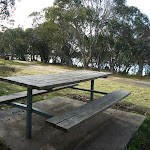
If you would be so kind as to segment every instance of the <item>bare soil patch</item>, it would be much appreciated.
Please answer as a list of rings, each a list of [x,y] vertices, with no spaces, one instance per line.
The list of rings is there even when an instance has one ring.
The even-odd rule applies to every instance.
[[[15,62],[20,62],[25,64],[28,66],[15,66],[18,68],[23,68],[35,70],[48,71],[54,72],[58,73],[56,72],[60,73],[58,72],[63,72],[72,71],[69,69],[67,69],[56,66],[53,66],[45,65],[46,66],[42,65],[44,66],[36,64],[31,62],[25,61],[20,61],[16,60],[18,61],[15,60]]]

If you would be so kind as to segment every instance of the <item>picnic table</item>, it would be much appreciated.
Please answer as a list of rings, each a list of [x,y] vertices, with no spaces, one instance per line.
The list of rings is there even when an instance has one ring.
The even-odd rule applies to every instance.
[[[18,85],[23,86],[27,88],[27,92],[11,94],[12,95],[1,96],[0,99],[0,103],[6,103],[15,107],[17,107],[23,109],[27,111],[26,124],[26,136],[27,138],[31,138],[32,128],[32,113],[35,113],[50,119],[46,120],[46,121],[52,125],[60,129],[67,131],[69,130],[76,125],[99,112],[104,110],[130,94],[130,92],[124,91],[119,90],[108,94],[109,93],[94,90],[94,79],[101,78],[105,78],[112,74],[113,73],[106,72],[90,71],[82,70],[80,71],[74,71],[59,73],[50,74],[36,75],[23,76],[7,77],[0,77],[0,80],[3,81]],[[81,107],[66,113],[56,116],[50,113],[42,111],[36,108],[32,108],[32,96],[35,95],[44,93],[48,92],[52,92],[56,90],[64,89],[65,88],[71,88],[79,90],[89,91],[91,94],[90,98],[92,102],[89,103],[91,104],[86,104],[86,106],[81,106]],[[91,88],[89,89],[84,89],[76,87],[74,86],[81,82],[87,81],[91,80]],[[100,93],[106,95],[99,100],[93,101],[93,93]],[[20,98],[25,98],[23,97],[27,97],[27,105],[22,104],[14,102],[11,101],[13,101]]]

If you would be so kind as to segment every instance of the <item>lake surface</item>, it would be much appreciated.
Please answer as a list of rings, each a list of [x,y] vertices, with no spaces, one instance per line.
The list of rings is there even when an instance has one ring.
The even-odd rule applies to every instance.
[[[135,75],[138,71],[139,67],[138,64],[136,64],[132,66],[129,71],[129,75]],[[72,61],[73,61],[73,65],[76,65],[78,67],[83,67],[83,63],[80,59],[76,58],[73,58]],[[150,71],[150,66],[147,64],[145,64],[143,70],[143,75],[142,73],[143,76],[146,75],[148,70]],[[41,62],[41,59],[39,55],[37,58],[37,61]],[[61,63],[61,59],[58,57],[57,63]],[[98,68],[98,66],[94,65],[96,66],[89,64],[89,66],[95,66],[93,67]],[[50,59],[49,63],[52,63],[53,61],[54,60]],[[107,66],[109,66],[108,63]]]

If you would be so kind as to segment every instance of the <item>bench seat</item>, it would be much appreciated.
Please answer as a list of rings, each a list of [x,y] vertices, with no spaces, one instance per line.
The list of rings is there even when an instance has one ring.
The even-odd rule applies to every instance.
[[[1,96],[0,97],[0,104],[6,104],[11,102],[22,98],[26,98],[27,96],[27,91],[22,91],[24,92],[20,92],[12,94]],[[42,94],[48,92],[45,90],[33,90],[33,95]]]
[[[67,132],[73,129],[73,127],[74,127],[84,121],[100,112],[104,111],[106,109],[115,104],[119,101],[121,100],[130,94],[131,93],[127,91],[117,90],[104,96],[99,98],[98,99],[81,106],[72,110],[59,115],[53,117],[46,120],[46,122],[55,127],[63,131]]]
[[[22,91],[24,92],[20,92],[12,94],[1,96],[0,97],[0,104],[7,104],[14,101],[22,98],[26,98],[27,96],[27,91]],[[47,90],[38,90],[34,89],[32,92],[32,94],[33,96],[46,93],[55,91],[63,89],[73,87],[71,86],[75,86],[78,84],[70,84],[72,85],[63,86]]]

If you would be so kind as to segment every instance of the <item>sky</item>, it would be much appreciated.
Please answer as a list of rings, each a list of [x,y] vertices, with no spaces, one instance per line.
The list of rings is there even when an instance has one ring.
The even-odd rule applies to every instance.
[[[150,20],[150,0],[127,0],[127,4],[130,6],[134,6],[140,9],[140,11],[148,16]]]
[[[23,24],[24,28],[27,28],[32,27],[32,19],[29,17],[28,17],[32,12],[36,11],[40,11],[45,8],[49,6],[52,6],[53,5],[53,1],[55,0],[19,0],[21,1],[16,0],[16,6],[15,4],[16,9],[14,13],[14,17],[12,18],[16,21],[15,22],[14,26],[17,27],[18,25],[22,26]]]
[[[13,17],[11,18],[15,20],[13,28],[20,26],[24,28],[25,29],[31,27],[32,27],[32,19],[28,17],[31,13],[35,11],[39,11],[46,7],[54,5],[53,4],[54,0],[16,0],[16,6],[15,4],[16,10],[14,11],[14,15],[12,16]],[[127,0],[127,5],[131,6],[135,6],[140,9],[142,13],[145,13],[150,19],[150,0]]]

